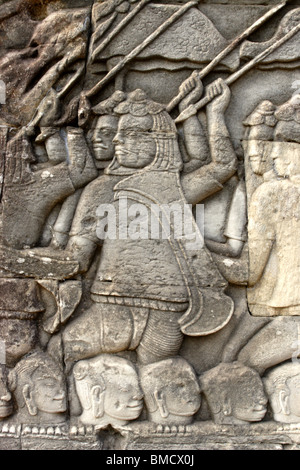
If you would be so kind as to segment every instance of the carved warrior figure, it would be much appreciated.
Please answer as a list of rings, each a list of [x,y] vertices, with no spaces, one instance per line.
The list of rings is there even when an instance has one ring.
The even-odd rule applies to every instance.
[[[273,168],[273,161],[271,158],[271,152],[275,127],[277,120],[275,116],[276,107],[270,100],[263,100],[251,113],[243,122],[245,129],[243,143],[245,158],[246,182],[248,202],[253,193],[261,183],[275,179],[276,175]],[[251,339],[254,334],[263,326],[270,321],[268,318],[253,318],[247,311],[239,321],[239,323],[230,339],[226,345],[223,352],[223,359],[226,362],[233,357],[240,347],[246,343],[247,338]],[[247,292],[248,304],[253,314],[265,306],[260,307],[261,299],[266,299],[270,295],[276,279],[276,261],[272,253],[264,270],[264,274],[260,281],[252,287],[248,287]],[[236,265],[231,264],[232,278],[234,274],[238,284],[240,284],[239,271],[245,272],[245,286],[248,282],[249,272],[248,263],[249,265],[248,247],[246,247],[247,257],[238,259]],[[240,215],[238,221],[235,225],[235,229],[240,226],[243,219],[247,218],[247,208],[246,200],[236,198],[237,207],[235,213]],[[227,223],[230,224],[230,216]],[[261,303],[265,304],[265,300]]]
[[[49,225],[49,220],[53,215],[57,218],[52,231],[52,246],[57,247],[63,247],[65,243],[72,220],[80,192],[79,188],[85,185],[98,175],[98,171],[109,157],[103,153],[104,146],[110,146],[110,152],[114,152],[111,142],[117,126],[117,119],[112,114],[113,107],[125,98],[123,92],[116,92],[108,99],[93,108],[92,112],[95,119],[90,132],[86,138],[81,128],[69,127],[65,130],[59,128],[59,122],[57,118],[59,114],[60,101],[57,93],[52,88],[40,105],[33,120],[10,139],[7,146],[6,165],[5,192],[2,202],[1,227],[1,233],[4,242],[7,246],[21,248],[25,246],[45,245],[44,234],[45,226]],[[95,146],[88,136],[94,132],[97,127],[98,137]],[[34,139],[36,126],[40,127],[40,134]],[[103,146],[101,155],[100,140],[106,138],[106,142]],[[62,202],[62,206],[58,215],[56,210]],[[11,263],[11,271],[15,272]],[[108,138],[103,135],[110,133]]]
[[[43,135],[48,155],[48,165],[40,170],[38,164],[36,171],[32,168],[35,159],[27,133],[24,128],[8,143],[7,158],[7,169],[2,203],[3,207],[2,221],[3,225],[3,239],[8,246],[19,249],[37,244],[45,222],[54,207],[68,196],[74,193],[76,189],[86,184],[97,176],[97,172],[87,146],[84,142],[81,128],[67,128],[68,151],[58,128],[48,128],[43,130]],[[67,163],[70,157],[70,164]]]
[[[254,370],[237,362],[232,363],[222,363],[212,369],[207,371],[200,376],[200,387],[203,394],[207,401],[213,419],[216,423],[229,424],[244,424],[262,420],[266,413],[267,399],[264,390],[262,381],[258,373]]]
[[[144,366],[140,368],[140,378],[149,420],[158,424],[176,425],[192,423],[193,415],[200,409],[200,389],[196,375],[190,364],[182,358],[176,357]]]
[[[248,171],[248,178],[252,180],[252,173],[260,178],[251,186],[250,195],[256,187],[250,202],[249,217],[253,217],[249,225],[250,262],[256,273],[258,268],[262,270],[260,279],[247,289],[248,304],[250,311],[256,318],[248,314],[243,317],[226,346],[229,356],[225,353],[226,361],[230,356],[230,349],[240,351],[236,356],[238,360],[258,371],[262,376],[266,370],[292,358],[295,353],[295,345],[298,341],[299,321],[298,316],[286,317],[297,310],[296,305],[285,308],[275,308],[269,305],[273,295],[281,284],[281,299],[288,305],[293,304],[293,298],[290,294],[290,288],[297,293],[295,286],[295,267],[298,242],[291,246],[291,237],[283,238],[283,233],[291,223],[293,236],[297,236],[297,216],[292,222],[291,213],[283,207],[285,201],[289,201],[291,211],[297,193],[295,177],[283,177],[283,169],[276,175],[277,166],[271,157],[277,155],[276,146],[281,148],[280,156],[286,163],[292,161],[294,152],[290,150],[293,142],[299,140],[299,123],[299,96],[295,95],[292,99],[277,108],[270,101],[263,101],[244,122],[248,128],[245,138],[246,157],[250,160],[251,167]],[[287,251],[281,252],[282,243],[290,250],[291,264],[287,257]],[[264,234],[259,243],[254,236],[258,232]],[[291,163],[288,168],[294,173],[296,166]],[[260,251],[260,243],[267,245]],[[259,259],[258,266],[254,264],[255,259]],[[279,279],[283,272],[282,284]],[[290,188],[291,193],[285,191]],[[289,197],[293,192],[293,198]],[[285,254],[285,260],[281,255]]]
[[[159,104],[147,99],[143,91],[137,90],[114,110],[120,115],[117,134],[114,139],[115,147],[115,157],[102,176],[86,187],[79,202],[66,251],[73,255],[80,263],[80,272],[87,271],[98,245],[102,244],[101,257],[96,278],[91,289],[92,306],[67,326],[63,334],[65,361],[70,362],[103,353],[111,353],[126,349],[136,349],[140,363],[150,363],[176,355],[181,345],[183,334],[198,335],[214,332],[228,322],[233,310],[232,300],[224,294],[226,283],[214,265],[208,252],[203,245],[195,251],[187,249],[186,244],[191,239],[176,241],[172,226],[169,240],[165,238],[158,241],[149,237],[134,239],[129,237],[113,239],[104,236],[102,242],[97,234],[97,209],[101,203],[114,205],[117,214],[123,198],[131,204],[141,203],[149,210],[152,204],[158,205],[176,203],[182,207],[186,201],[194,204],[222,187],[222,183],[234,173],[236,168],[236,158],[230,142],[223,115],[231,93],[221,80],[213,85],[217,96],[208,107],[209,134],[212,156],[212,163],[179,178],[182,162],[178,147],[176,129],[172,120]],[[201,239],[198,228],[194,226],[195,233]]]
[[[249,161],[251,169],[255,178],[251,178],[252,175],[248,175],[248,192],[250,201],[253,194],[259,184],[276,179],[273,162],[271,157],[275,127],[277,120],[275,116],[276,107],[270,101],[266,100],[261,103],[258,106],[244,122],[246,129],[246,133],[244,142],[245,150],[245,156]],[[260,281],[253,286],[248,288],[248,300],[251,312],[255,314],[262,309],[262,315],[264,315],[265,302],[270,296],[276,280],[276,258],[272,252],[264,270],[264,274]],[[260,307],[261,303],[264,306]]]
[[[299,423],[300,419],[299,393],[300,385],[300,365],[298,361],[285,363],[276,367],[267,373],[263,380],[264,382],[265,388],[268,394],[273,414],[273,420],[284,423]]]
[[[143,408],[143,395],[139,385],[138,375],[132,363],[126,359],[111,355],[103,354],[94,358],[77,362],[73,369],[73,374],[75,381],[76,390],[82,407],[82,413],[80,417],[81,424],[90,425],[94,425],[98,427],[104,427],[110,424],[116,426],[126,425],[129,421],[137,419]]]
[[[3,208],[1,221],[4,243],[11,247],[18,248],[40,244],[44,247],[50,243],[55,248],[64,248],[68,239],[68,235],[74,214],[81,192],[81,188],[97,176],[99,169],[104,168],[113,157],[113,149],[112,140],[117,128],[117,117],[113,115],[113,108],[125,98],[124,92],[116,92],[108,99],[100,103],[91,110],[91,114],[94,118],[86,137],[81,128],[67,127],[65,136],[59,127],[55,127],[55,121],[60,102],[57,94],[52,90],[38,108],[34,120],[9,141],[7,151],[7,164],[4,194],[2,204]],[[34,153],[37,146],[32,145],[31,140],[35,133],[33,129],[35,125],[40,125],[40,133],[35,141],[39,146],[44,145],[47,161],[43,163],[39,163],[39,156]]]
[[[36,351],[21,359],[18,363],[11,371],[8,378],[9,383],[9,387],[13,394],[17,405],[17,412],[16,419],[18,423],[31,424],[62,424],[66,419],[64,414],[67,408],[66,397],[65,380],[63,372],[55,361],[42,351]]]
[[[106,167],[112,159],[114,154],[114,146],[112,141],[117,129],[118,119],[113,110],[119,103],[125,99],[125,94],[120,91],[115,91],[112,96],[100,103],[91,109],[88,108],[88,115],[82,116],[82,110],[79,108],[78,115],[79,126],[84,124],[86,129],[86,134],[85,139],[82,135],[82,139],[87,142],[89,148],[93,159],[94,164],[98,172]],[[51,246],[59,248],[65,248],[77,205],[82,192],[82,188],[80,188],[63,202],[59,213],[51,230]]]
[[[299,224],[299,195],[300,155],[299,150],[300,146],[299,129],[299,94],[279,107],[274,115],[278,121],[275,128],[271,154],[278,179],[261,184],[253,195],[250,203],[248,232],[249,238],[249,286],[255,286],[264,276],[264,270],[271,256],[275,256],[277,261],[276,280],[268,298],[260,299],[259,304],[265,308],[251,309],[252,313],[256,315],[299,315],[300,299],[297,287],[299,279],[299,260],[300,252],[298,248]]]

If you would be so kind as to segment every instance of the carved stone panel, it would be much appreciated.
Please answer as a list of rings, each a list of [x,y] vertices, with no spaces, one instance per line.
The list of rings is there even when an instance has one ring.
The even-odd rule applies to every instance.
[[[278,3],[242,0],[219,1],[82,0],[0,1],[0,449],[42,450],[148,450],[299,449],[300,441],[299,377],[300,333],[300,77],[299,73],[300,1]]]

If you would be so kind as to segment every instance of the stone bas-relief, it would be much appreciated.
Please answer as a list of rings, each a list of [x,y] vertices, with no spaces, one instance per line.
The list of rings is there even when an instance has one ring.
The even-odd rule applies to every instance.
[[[200,378],[201,389],[208,402],[214,421],[218,423],[231,424],[249,423],[261,420],[265,416],[267,400],[264,390],[261,378],[256,371],[241,364],[235,362],[230,364],[226,363],[221,364],[203,374]]]
[[[142,399],[143,395],[140,387],[137,373],[132,363],[126,359],[104,354],[103,355],[87,360],[77,362],[73,370],[76,389],[83,411],[80,417],[80,421],[84,424],[89,425],[93,425],[100,428],[108,424],[112,424],[120,426],[138,418],[143,408],[143,404]]]
[[[248,227],[249,243],[249,282],[250,288],[248,297],[251,311],[255,314],[265,316],[288,315],[296,315],[299,308],[299,302],[296,289],[298,269],[297,252],[297,243],[293,242],[293,237],[298,235],[297,220],[298,194],[297,179],[299,175],[299,134],[298,130],[299,126],[297,115],[300,101],[300,96],[296,94],[288,101],[272,110],[273,128],[271,139],[264,140],[258,136],[256,144],[262,148],[256,152],[251,148],[249,154],[250,164],[254,173],[263,175],[264,181],[254,192],[249,202],[249,223]],[[263,171],[262,167],[271,164],[267,162],[268,158],[274,163],[270,171]],[[253,147],[252,141],[248,147]]]
[[[5,85],[0,110],[0,226],[0,449],[51,449],[174,449],[282,449],[300,446],[299,375],[299,208],[299,50],[299,5],[295,4],[251,5],[241,1],[241,13],[232,17],[232,8],[217,2],[190,2],[166,4],[144,0],[119,2],[90,0],[83,5],[60,1],[20,8],[16,2],[5,2],[0,8],[2,25],[26,22],[24,38],[6,34],[0,60],[0,78]]]
[[[18,423],[48,423],[52,424],[64,422],[64,414],[67,408],[66,401],[65,379],[57,363],[45,353],[36,351],[20,361],[10,372],[8,378],[10,391],[12,390],[17,403],[18,411],[16,418]]]
[[[141,378],[141,385],[144,392],[144,397],[150,421],[158,424],[177,425],[183,425],[191,423],[193,419],[193,415],[199,410],[201,401],[199,384],[195,373],[192,367],[186,361],[178,357],[173,359],[168,359],[150,364],[141,368],[140,376]]]

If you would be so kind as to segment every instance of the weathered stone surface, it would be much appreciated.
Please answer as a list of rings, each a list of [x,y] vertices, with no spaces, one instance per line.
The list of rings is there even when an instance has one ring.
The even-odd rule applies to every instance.
[[[0,0],[0,450],[168,450],[181,451],[214,450],[283,450],[300,449],[299,375],[299,294],[300,258],[299,241],[300,83],[299,72],[300,2],[263,2],[259,0],[217,0],[160,2],[147,0],[29,0]]]

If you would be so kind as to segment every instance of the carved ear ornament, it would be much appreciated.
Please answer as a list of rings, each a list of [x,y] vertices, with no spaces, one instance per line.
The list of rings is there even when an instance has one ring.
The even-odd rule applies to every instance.
[[[29,384],[25,384],[22,391],[25,402],[28,409],[29,414],[32,416],[36,416],[38,412],[37,406],[35,404],[32,394],[31,388]]]
[[[154,392],[154,396],[160,412],[162,418],[166,418],[169,416],[169,412],[166,405],[165,395],[161,390],[155,389]]]

